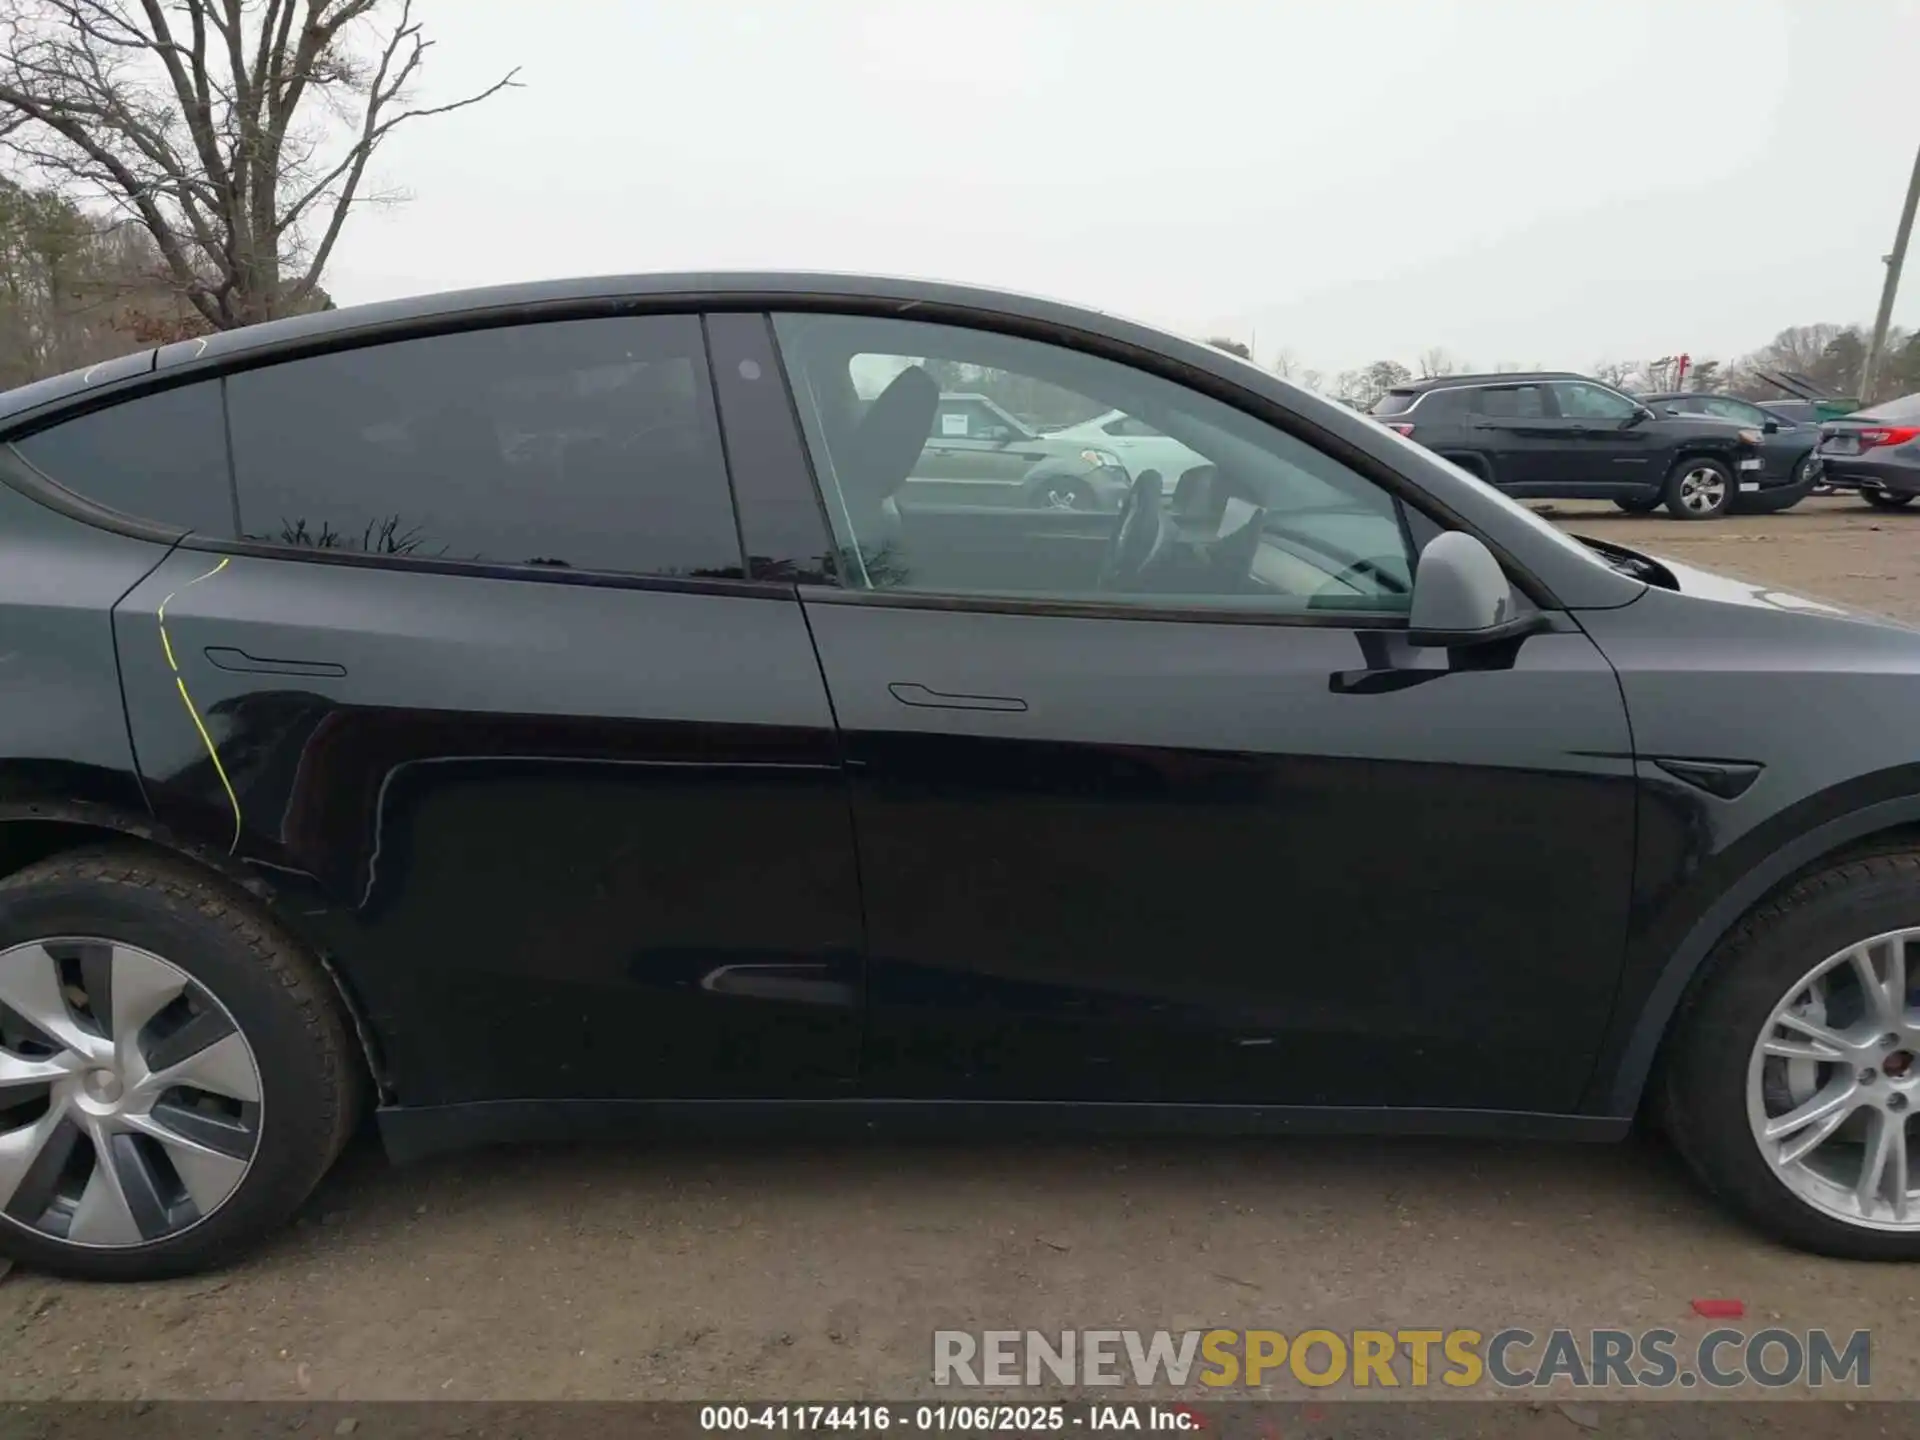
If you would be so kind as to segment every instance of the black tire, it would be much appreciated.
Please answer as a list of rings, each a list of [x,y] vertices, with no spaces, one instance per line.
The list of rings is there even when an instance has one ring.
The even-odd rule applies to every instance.
[[[1675,518],[1689,521],[1715,519],[1726,514],[1737,491],[1733,472],[1724,462],[1705,456],[1684,457],[1673,466],[1662,488],[1662,502]],[[1698,496],[1711,491],[1694,487],[1710,487],[1714,479],[1718,482],[1718,500],[1710,504],[1702,504]]]
[[[1861,494],[1868,504],[1876,508],[1888,510],[1902,509],[1911,504],[1916,497],[1913,493],[1895,493],[1873,490],[1863,490]]]
[[[1658,1095],[1667,1132],[1679,1153],[1711,1191],[1741,1216],[1788,1245],[1829,1256],[1869,1260],[1920,1260],[1920,1233],[1874,1230],[1844,1222],[1801,1199],[1777,1178],[1750,1131],[1746,1099],[1749,1058],[1773,1009],[1796,983],[1823,960],[1868,937],[1920,924],[1920,853],[1896,852],[1855,859],[1807,876],[1749,913],[1717,947],[1675,1018]]]
[[[1652,497],[1640,497],[1629,499],[1614,499],[1615,506],[1623,512],[1634,515],[1649,514],[1661,504],[1661,496],[1657,495]]]
[[[357,1122],[366,1071],[339,997],[324,970],[243,891],[187,862],[141,846],[115,845],[60,855],[0,880],[0,951],[37,940],[68,935],[94,936],[147,950],[185,973],[222,1005],[252,1050],[260,1088],[259,1126],[251,1163],[235,1189],[209,1215],[177,1233],[148,1242],[107,1248],[79,1247],[0,1213],[0,1254],[37,1269],[88,1280],[133,1281],[181,1275],[224,1265],[288,1222],[339,1154]]]
[[[1772,514],[1787,511],[1815,492],[1816,486],[1812,472],[1814,463],[1812,455],[1797,464],[1793,477],[1787,485],[1741,497],[1735,508],[1739,513],[1760,514]]]

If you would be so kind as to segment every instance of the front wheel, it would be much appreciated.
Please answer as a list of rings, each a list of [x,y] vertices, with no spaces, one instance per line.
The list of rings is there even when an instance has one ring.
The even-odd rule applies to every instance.
[[[1920,980],[1920,853],[1892,853],[1853,860],[1809,877],[1744,919],[1720,946],[1677,1020],[1663,1088],[1668,1133],[1693,1170],[1728,1204],[1781,1241],[1825,1255],[1874,1260],[1920,1260],[1920,1175],[1913,1147],[1913,1119],[1920,1106],[1920,1013],[1911,987]]]
[[[1726,513],[1735,489],[1732,471],[1722,462],[1704,457],[1688,457],[1678,462],[1670,473],[1662,493],[1665,506],[1674,517],[1685,520],[1703,520],[1717,518]]]
[[[57,857],[0,880],[0,1254],[54,1273],[95,1280],[147,1280],[222,1265],[289,1219],[340,1151],[355,1116],[361,1065],[329,979],[246,895],[170,856],[115,846]]]
[[[1895,493],[1873,490],[1863,490],[1862,497],[1873,507],[1888,510],[1902,509],[1911,504],[1916,497],[1911,493]]]

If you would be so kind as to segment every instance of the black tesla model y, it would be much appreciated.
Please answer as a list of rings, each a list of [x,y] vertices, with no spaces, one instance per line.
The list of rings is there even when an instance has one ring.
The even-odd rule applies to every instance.
[[[1616,1138],[1650,1108],[1707,1186],[1774,1237],[1832,1255],[1920,1258],[1920,1197],[1907,1138],[1920,1093],[1920,632],[1564,534],[1420,446],[1227,355],[1099,314],[978,289],[772,273],[649,277],[521,286],[330,312],[162,347],[0,397],[0,1252],[65,1274],[140,1279],[221,1263],[289,1218],[370,1108],[396,1158],[467,1144],[750,1119],[1277,1132],[1316,1129]],[[985,396],[1037,438],[1116,412],[1168,443],[1133,473],[1108,452],[972,430],[941,393]]]

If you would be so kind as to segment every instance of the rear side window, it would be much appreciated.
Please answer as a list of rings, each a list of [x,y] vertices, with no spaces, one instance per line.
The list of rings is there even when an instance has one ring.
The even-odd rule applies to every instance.
[[[227,398],[243,535],[269,543],[401,557],[534,565],[661,576],[736,577],[742,573],[739,543],[697,316],[650,316],[552,322],[420,338],[329,354],[232,375]]]
[[[233,497],[229,482],[219,384],[214,380],[141,397],[63,423],[16,442],[16,447],[29,463],[63,487],[95,503],[127,515],[228,539],[234,535]]]
[[[1488,386],[1474,392],[1477,413],[1494,418],[1535,418],[1546,416],[1544,390],[1540,385]]]
[[[1402,413],[1411,407],[1416,397],[1413,392],[1390,391],[1378,398],[1371,408],[1369,413],[1373,415],[1392,415]]]

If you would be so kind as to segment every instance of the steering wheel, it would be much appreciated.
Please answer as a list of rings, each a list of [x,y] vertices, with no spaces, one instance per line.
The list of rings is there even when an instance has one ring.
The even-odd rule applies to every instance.
[[[1145,470],[1137,477],[1122,506],[1121,515],[1102,560],[1097,585],[1104,590],[1124,590],[1139,579],[1167,549],[1173,531],[1165,518],[1163,480],[1158,471]]]

